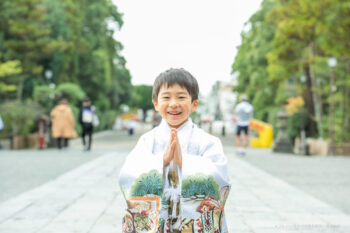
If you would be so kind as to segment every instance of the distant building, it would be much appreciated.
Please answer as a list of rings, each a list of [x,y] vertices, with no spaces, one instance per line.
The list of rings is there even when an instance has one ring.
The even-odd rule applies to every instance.
[[[220,131],[225,124],[227,133],[233,132],[233,118],[234,108],[237,101],[237,94],[232,91],[235,85],[234,81],[229,82],[221,81],[217,81],[214,85],[209,95],[203,98],[202,103],[205,103],[199,109],[201,116],[201,120],[203,123],[208,122],[213,122],[213,129],[214,133],[219,130]],[[210,126],[204,127],[205,129]]]
[[[235,82],[234,81],[228,82],[221,81],[217,81],[212,90],[208,99],[209,111],[210,114],[217,120],[230,121],[234,112],[234,108],[236,104],[237,100],[237,94],[232,91],[235,84]]]

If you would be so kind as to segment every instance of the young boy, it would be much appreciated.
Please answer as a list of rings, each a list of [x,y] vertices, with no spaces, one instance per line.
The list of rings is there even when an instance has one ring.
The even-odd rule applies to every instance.
[[[141,136],[136,146],[127,157],[120,174],[119,181],[121,189],[127,202],[126,214],[123,219],[123,232],[150,232],[154,233],[177,232],[197,232],[224,233],[228,232],[224,212],[224,207],[230,188],[227,173],[227,161],[220,140],[198,128],[189,117],[190,113],[196,110],[198,103],[198,96],[199,90],[197,81],[190,73],[183,69],[170,69],[160,74],[156,79],[153,86],[153,105],[162,117],[160,125]]]

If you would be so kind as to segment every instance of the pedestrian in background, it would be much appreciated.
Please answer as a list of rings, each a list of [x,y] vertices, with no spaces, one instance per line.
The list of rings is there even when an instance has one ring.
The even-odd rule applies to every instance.
[[[73,114],[71,109],[66,99],[61,99],[58,105],[53,108],[50,114],[52,121],[52,127],[51,125],[52,133],[52,137],[57,139],[57,143],[58,149],[62,149],[62,147],[67,147],[68,147],[68,140],[71,138],[76,138],[77,134],[74,127],[75,127],[75,122]],[[63,142],[63,146],[62,146],[62,142]]]
[[[96,119],[98,119],[91,101],[87,96],[82,102],[82,106],[79,113],[79,123],[81,124],[82,130],[82,136],[81,134],[84,150],[88,151],[91,150],[92,141],[92,137],[94,126],[98,127],[97,126]],[[86,135],[88,137],[88,141],[86,144],[86,138],[85,140]]]
[[[4,124],[2,119],[0,114],[0,131],[4,128]]]
[[[248,98],[245,94],[240,97],[240,102],[235,108],[235,113],[237,117],[237,122],[236,137],[235,137],[237,149],[238,154],[245,155],[246,153],[246,149],[248,145],[248,137],[250,120],[252,119],[253,115],[253,106],[248,102]],[[241,148],[241,140],[240,142],[241,137],[241,133],[243,133],[243,143]]]
[[[2,119],[0,114],[0,131],[3,130],[4,126],[3,120]],[[1,143],[0,145],[0,149],[2,149]]]
[[[128,135],[130,136],[134,135],[134,133],[136,126],[136,120],[134,118],[133,116],[133,118],[129,119],[128,124]]]

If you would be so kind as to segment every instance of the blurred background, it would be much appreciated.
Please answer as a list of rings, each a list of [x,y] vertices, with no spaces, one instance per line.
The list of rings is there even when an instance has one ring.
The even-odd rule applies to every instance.
[[[140,135],[158,124],[162,118],[152,109],[152,84],[158,74],[170,68],[185,68],[197,79],[200,87],[199,107],[191,116],[194,122],[208,132],[221,138],[228,159],[229,175],[235,189],[229,197],[227,205],[230,232],[260,232],[270,223],[274,230],[265,232],[280,232],[277,224],[289,224],[308,232],[349,232],[350,194],[350,61],[350,3],[345,0],[221,0],[148,0],[0,0],[0,232],[120,232],[122,215],[121,206],[125,205],[116,181],[124,159],[136,143]],[[253,118],[250,122],[249,147],[245,156],[238,155],[235,140],[237,121],[235,109],[243,96],[254,108]],[[60,111],[66,114],[62,124],[70,132],[65,136],[57,136],[53,124]],[[88,144],[79,138],[86,133]],[[88,137],[93,131],[93,141]]]
[[[151,92],[153,81],[159,73],[171,67],[182,67],[192,72],[199,82],[201,91],[201,104],[194,117],[197,122],[213,124],[214,129],[234,131],[234,108],[240,95],[247,95],[254,108],[254,118],[272,126],[274,138],[278,132],[278,112],[284,110],[286,114],[286,133],[292,144],[296,143],[300,153],[349,154],[350,128],[350,52],[349,48],[350,24],[348,2],[339,0],[319,1],[296,0],[292,1],[264,0],[242,2],[226,1],[216,4],[211,1],[170,2],[164,1],[118,1],[102,0],[98,1],[42,0],[2,0],[0,7],[0,112],[2,120],[0,135],[0,144],[3,149],[45,148],[50,146],[50,111],[63,98],[67,99],[77,122],[81,101],[87,96],[91,99],[100,121],[97,131],[111,129],[118,124],[117,118],[127,119],[124,115],[136,114],[139,120],[151,122],[155,121],[155,113],[152,113]],[[38,134],[44,134],[45,142],[38,145]],[[76,133],[82,133],[79,124],[75,124]],[[323,147],[322,151],[314,149],[315,145]],[[300,144],[307,148],[300,151]]]

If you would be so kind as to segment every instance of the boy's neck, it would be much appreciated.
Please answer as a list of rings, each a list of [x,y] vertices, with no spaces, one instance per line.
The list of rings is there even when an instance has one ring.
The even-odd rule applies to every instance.
[[[191,122],[191,118],[189,117],[183,122],[182,123],[182,124],[176,127],[171,126],[164,118],[163,121],[165,121],[165,122],[169,128],[173,128],[180,129],[181,128],[189,122]]]

